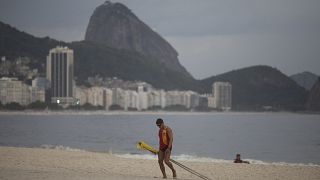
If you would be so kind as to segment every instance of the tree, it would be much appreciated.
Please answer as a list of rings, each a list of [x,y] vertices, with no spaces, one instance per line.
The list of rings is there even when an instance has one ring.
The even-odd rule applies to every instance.
[[[95,106],[89,103],[87,103],[83,105],[82,108],[82,109],[87,110],[102,110],[105,108],[102,106]]]
[[[173,105],[165,107],[165,110],[170,111],[188,111],[189,109],[182,105]]]
[[[138,111],[138,109],[136,108],[130,107],[129,106],[128,111]]]
[[[44,102],[38,101],[36,101],[31,103],[26,107],[30,109],[40,110],[44,110],[47,106],[48,105]]]
[[[114,104],[110,106],[109,109],[110,110],[123,110],[125,109],[120,106],[121,105]]]
[[[10,110],[24,110],[25,108],[25,107],[16,102],[12,102],[10,103],[9,103],[5,105],[5,109]]]
[[[148,108],[148,110],[157,111],[158,110],[162,110],[161,106],[152,106]]]
[[[54,103],[50,103],[48,107],[49,107],[50,110],[61,110],[64,108],[59,105],[60,104]]]

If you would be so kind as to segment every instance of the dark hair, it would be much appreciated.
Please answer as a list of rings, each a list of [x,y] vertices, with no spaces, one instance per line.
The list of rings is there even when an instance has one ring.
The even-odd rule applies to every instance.
[[[160,118],[159,117],[156,121],[156,124],[161,124],[165,122]]]

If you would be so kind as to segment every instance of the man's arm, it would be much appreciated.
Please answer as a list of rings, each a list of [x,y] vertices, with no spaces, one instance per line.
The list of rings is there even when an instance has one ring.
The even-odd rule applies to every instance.
[[[173,137],[173,133],[171,129],[172,128],[167,128],[167,131],[169,138],[168,148],[171,149],[172,147]]]

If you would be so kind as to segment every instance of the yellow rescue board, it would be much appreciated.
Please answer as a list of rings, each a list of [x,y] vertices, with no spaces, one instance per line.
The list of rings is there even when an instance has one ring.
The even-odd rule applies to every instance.
[[[138,141],[136,145],[138,149],[147,150],[154,154],[158,154],[158,150],[149,145],[142,141]]]

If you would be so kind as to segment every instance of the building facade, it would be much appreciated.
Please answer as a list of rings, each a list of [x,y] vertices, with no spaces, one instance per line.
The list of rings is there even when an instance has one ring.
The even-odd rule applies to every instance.
[[[51,89],[51,102],[54,103],[70,104],[74,103],[73,92],[73,87],[74,81],[73,83],[74,75],[74,59],[73,50],[70,49],[66,47],[61,47],[59,46],[55,48],[50,50],[49,54],[47,57],[47,79],[49,80]]]
[[[21,105],[25,106],[33,102],[38,101],[44,102],[45,100],[45,90],[42,88],[35,87],[29,86],[16,78],[8,78],[4,77],[0,79],[0,100],[2,104],[6,104],[14,102],[18,103]]]
[[[232,85],[228,82],[215,82],[212,86],[213,104],[212,104],[214,109],[215,108],[223,110],[230,110],[232,106]]]

